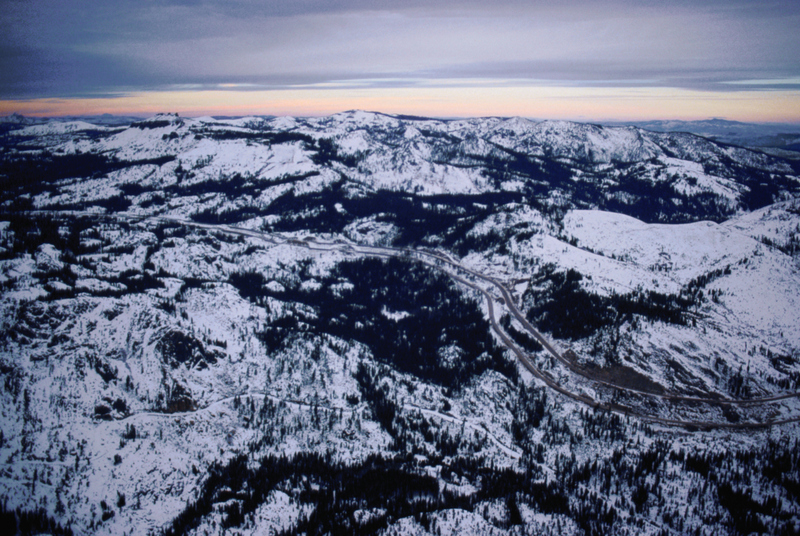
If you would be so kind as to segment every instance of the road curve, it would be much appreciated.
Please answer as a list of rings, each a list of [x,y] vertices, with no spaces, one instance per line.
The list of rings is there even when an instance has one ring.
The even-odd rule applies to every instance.
[[[566,366],[568,370],[592,382],[609,387],[621,392],[675,402],[701,403],[719,406],[753,407],[793,398],[800,398],[800,392],[792,392],[745,400],[725,398],[705,398],[666,393],[656,393],[630,388],[594,378],[579,369],[561,355],[553,346],[525,317],[516,304],[510,291],[496,279],[473,270],[439,252],[429,250],[362,245],[338,240],[327,242],[312,235],[304,239],[288,238],[278,233],[269,233],[228,225],[207,224],[174,217],[119,214],[102,214],[82,212],[56,212],[73,216],[81,215],[104,219],[136,221],[152,221],[176,224],[257,239],[273,245],[288,245],[318,251],[338,251],[342,253],[379,257],[405,257],[412,258],[442,272],[458,283],[482,294],[486,300],[491,326],[502,342],[532,375],[560,394],[586,406],[667,426],[706,430],[718,428],[735,429],[755,429],[800,422],[800,416],[760,422],[718,422],[671,419],[645,413],[637,409],[615,403],[597,401],[586,395],[573,392],[562,386],[549,375],[535,366],[526,353],[509,337],[498,323],[494,309],[495,302],[501,301],[480,285],[458,274],[462,273],[496,288],[500,293],[502,302],[527,332],[537,340],[553,357]]]

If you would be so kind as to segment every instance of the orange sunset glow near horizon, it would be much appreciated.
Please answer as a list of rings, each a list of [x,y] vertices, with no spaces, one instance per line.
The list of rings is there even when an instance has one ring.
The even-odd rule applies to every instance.
[[[340,1],[168,0],[134,3],[117,0],[78,0],[68,3],[51,0],[8,0],[0,24],[0,115],[68,116],[108,114],[146,116],[168,111],[187,116],[216,115],[326,115],[352,109],[435,117],[520,116],[535,119],[562,119],[588,122],[723,119],[747,122],[800,123],[800,10],[793,1],[755,2],[740,0],[663,1],[603,0],[540,1],[500,0],[491,4],[474,0],[344,0]]]
[[[103,98],[53,98],[7,101],[0,101],[0,115],[16,114],[47,117],[111,114],[116,115],[149,116],[164,112],[175,113],[188,117],[265,115],[320,116],[356,109],[431,117],[455,117],[510,116],[592,122],[615,121],[636,121],[662,119],[697,120],[713,118],[756,123],[800,123],[800,93],[791,91],[718,93],[662,88],[646,89],[506,87],[502,88],[463,87],[459,88],[418,89],[414,88],[358,90],[354,91],[311,89],[296,91],[236,91],[226,90],[142,92]]]

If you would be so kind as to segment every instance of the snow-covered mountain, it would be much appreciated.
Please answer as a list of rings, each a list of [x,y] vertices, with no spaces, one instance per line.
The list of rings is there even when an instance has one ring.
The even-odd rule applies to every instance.
[[[9,122],[0,131],[0,304],[0,376],[0,493],[5,517],[24,529],[83,534],[178,533],[590,534],[791,533],[800,522],[798,425],[800,378],[800,262],[800,169],[791,161],[690,134],[561,122],[492,118],[445,121],[354,111],[321,118],[186,118],[166,114],[122,124],[111,121]]]
[[[724,143],[755,148],[770,153],[795,159],[800,158],[800,125],[794,124],[756,124],[718,119],[710,119],[698,121],[648,121],[629,123],[627,125],[658,132],[688,132]]]

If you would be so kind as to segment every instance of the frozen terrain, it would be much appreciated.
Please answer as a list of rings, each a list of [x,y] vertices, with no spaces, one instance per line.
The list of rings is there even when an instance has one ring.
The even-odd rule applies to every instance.
[[[355,111],[322,118],[185,118],[165,114],[142,120],[5,121],[0,132],[0,378],[0,496],[4,518],[31,532],[87,534],[677,534],[793,534],[800,525],[798,424],[800,380],[800,246],[800,171],[792,161],[682,133],[519,119],[426,120]]]

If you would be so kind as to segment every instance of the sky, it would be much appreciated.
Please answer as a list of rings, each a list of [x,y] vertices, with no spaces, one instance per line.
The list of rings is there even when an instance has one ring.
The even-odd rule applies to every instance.
[[[56,115],[117,114],[146,115],[173,111],[185,115],[324,115],[352,109],[441,117],[504,116],[595,121],[722,118],[743,121],[800,123],[800,3],[793,1],[691,0],[492,0],[69,0],[0,0],[0,114]]]

